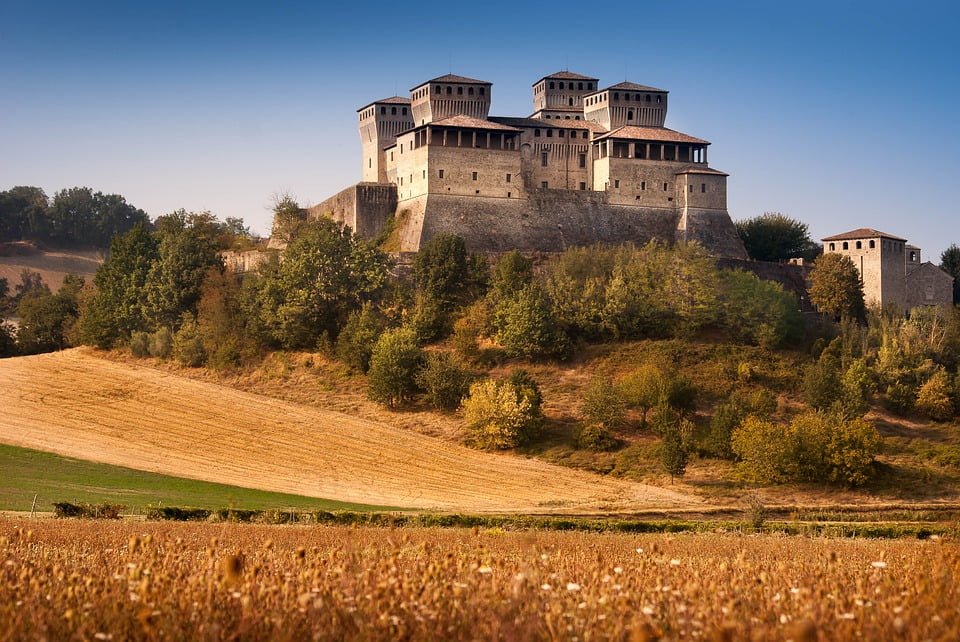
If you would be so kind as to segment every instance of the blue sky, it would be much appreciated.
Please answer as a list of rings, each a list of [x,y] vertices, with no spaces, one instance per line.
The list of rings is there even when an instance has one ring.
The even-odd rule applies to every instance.
[[[619,10],[616,3],[397,3],[231,2],[44,2],[40,0],[0,0],[0,190],[22,184],[42,186],[48,193],[78,184],[121,194],[154,217],[181,207],[243,218],[259,232],[268,230],[272,195],[289,191],[303,203],[315,203],[360,179],[360,153],[354,110],[375,99],[406,92],[419,82],[451,71],[493,82],[493,115],[529,115],[532,83],[545,74],[565,68],[599,77],[604,85],[626,79],[671,90],[667,126],[711,140],[710,164],[729,173],[729,208],[734,220],[776,210],[807,222],[815,238],[867,225],[911,239],[934,261],[949,243],[960,242],[960,218],[956,204],[960,147],[959,2],[639,2]]]

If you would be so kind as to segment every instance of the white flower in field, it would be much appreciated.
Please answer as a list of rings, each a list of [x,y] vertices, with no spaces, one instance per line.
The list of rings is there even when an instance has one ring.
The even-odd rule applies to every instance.
[[[94,638],[98,640],[112,640],[114,635],[106,633],[102,632],[98,632],[94,634]]]
[[[566,589],[571,592],[576,592],[581,590],[581,586],[579,584],[572,582],[568,582],[566,586]]]
[[[483,574],[490,574],[494,571],[493,570],[490,566],[482,566],[477,569],[478,573]]]
[[[856,619],[854,613],[843,613],[839,615],[839,619],[848,620],[852,620]]]
[[[615,567],[613,570],[615,574],[622,574],[623,572],[623,568],[618,566],[619,567]]]
[[[231,593],[231,597],[234,599],[239,599],[242,595],[242,593],[237,591],[235,591]]]
[[[793,587],[790,589],[790,593],[795,595],[800,593],[800,589],[795,587]]]
[[[781,614],[779,620],[781,624],[784,624],[788,623],[789,619],[787,615],[783,614]]]
[[[677,566],[681,565],[681,560],[677,559],[672,559],[671,558],[670,563],[673,566]]]
[[[638,554],[642,554],[644,553],[644,549],[639,547],[635,549]]]
[[[649,606],[645,606],[641,609],[643,614],[650,616],[654,614],[654,612],[655,612],[653,608]]]
[[[872,567],[879,569],[883,569],[887,567],[887,563],[884,561],[873,561],[871,564]]]
[[[541,590],[548,591],[552,590],[552,586],[549,583],[545,583],[540,586]]]

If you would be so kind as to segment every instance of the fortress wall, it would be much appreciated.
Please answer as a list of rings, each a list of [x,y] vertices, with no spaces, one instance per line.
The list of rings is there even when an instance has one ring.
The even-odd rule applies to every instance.
[[[678,194],[677,183],[678,179],[677,172],[690,165],[686,163],[651,162],[634,159],[607,157],[596,160],[596,164],[601,166],[605,164],[609,165],[608,175],[605,180],[609,182],[607,188],[611,202],[626,205],[649,207],[678,207],[680,203],[676,200]],[[597,190],[604,190],[604,185],[598,181]],[[620,180],[620,187],[616,187],[616,180]]]
[[[351,227],[358,236],[367,239],[373,239],[380,235],[386,221],[397,210],[397,195],[396,188],[393,184],[359,183],[344,190],[307,210],[309,218],[326,216]]]
[[[706,247],[716,256],[743,259],[747,259],[747,253],[728,212],[724,209],[683,208],[678,225],[676,238],[680,241],[691,242],[695,241]]]
[[[487,197],[519,198],[523,191],[521,172],[520,154],[518,150],[508,150],[462,147],[447,147],[432,145],[429,149],[428,170],[429,190],[431,194],[458,195]],[[439,178],[439,170],[444,171],[444,178]],[[477,180],[473,180],[473,172],[477,172]],[[511,182],[506,182],[509,173]]]
[[[521,149],[524,168],[524,176],[527,186],[532,189],[542,188],[542,182],[546,181],[551,189],[565,188],[571,190],[579,190],[580,183],[584,183],[587,190],[594,188],[590,172],[591,163],[589,142],[579,138],[574,142],[568,138],[556,138],[557,134],[562,131],[569,132],[561,129],[555,129],[553,138],[533,137],[529,132],[525,132]],[[585,155],[585,167],[579,167],[579,154]],[[547,166],[542,166],[542,152],[547,152]]]
[[[219,255],[223,262],[226,269],[236,274],[240,274],[257,270],[260,266],[268,261],[274,252],[256,249],[243,251],[229,250],[220,251]]]

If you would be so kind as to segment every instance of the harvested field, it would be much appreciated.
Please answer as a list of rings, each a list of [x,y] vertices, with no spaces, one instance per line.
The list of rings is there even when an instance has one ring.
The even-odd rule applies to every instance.
[[[165,474],[264,490],[368,504],[476,512],[580,512],[694,509],[703,506],[701,500],[667,489],[609,479],[520,457],[477,452],[450,442],[339,413],[262,396],[149,368],[105,360],[85,348],[43,355],[0,360],[0,442],[78,458]]]
[[[792,640],[796,642],[835,640],[954,641],[960,626],[960,594],[955,577],[960,568],[960,549],[954,541],[884,541],[742,536],[730,534],[640,536],[470,530],[291,527],[0,519],[0,639],[199,640],[247,639],[428,640]]]
[[[6,278],[11,288],[20,283],[21,272],[25,270],[39,273],[44,281],[54,292],[58,290],[66,274],[76,274],[90,280],[104,260],[104,252],[93,250],[62,250],[46,251],[38,250],[28,243],[7,243],[0,247],[0,278]]]

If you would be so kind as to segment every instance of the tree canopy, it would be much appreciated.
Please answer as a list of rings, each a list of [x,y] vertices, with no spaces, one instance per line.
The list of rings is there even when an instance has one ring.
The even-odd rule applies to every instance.
[[[737,230],[751,259],[771,262],[784,261],[791,258],[800,258],[813,259],[820,251],[819,245],[810,238],[807,224],[778,212],[767,212],[759,216],[736,222]]]
[[[847,256],[835,253],[827,253],[817,259],[811,271],[809,291],[811,302],[821,311],[831,315],[837,320],[845,318],[861,320],[865,317],[864,295],[859,272],[851,259]]]

